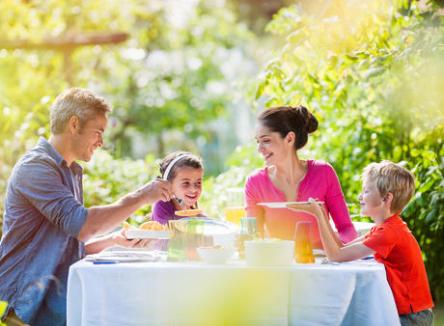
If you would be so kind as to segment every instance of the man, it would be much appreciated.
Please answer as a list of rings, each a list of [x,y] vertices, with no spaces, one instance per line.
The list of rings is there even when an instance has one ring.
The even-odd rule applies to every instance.
[[[41,138],[36,146],[18,161],[12,172],[6,192],[3,234],[0,244],[0,300],[7,300],[10,306],[9,315],[14,318],[17,316],[25,322],[34,325],[64,325],[66,321],[66,292],[68,272],[70,265],[83,258],[85,254],[99,251],[116,242],[130,246],[136,243],[117,237],[105,237],[85,245],[92,237],[114,230],[124,219],[143,205],[160,200],[170,200],[171,194],[170,183],[162,180],[154,180],[110,205],[87,208],[83,207],[82,169],[75,160],[89,161],[97,148],[103,146],[103,136],[107,123],[107,114],[110,110],[108,104],[102,99],[85,89],[73,88],[59,95],[51,107],[50,119],[51,135],[48,141]]]

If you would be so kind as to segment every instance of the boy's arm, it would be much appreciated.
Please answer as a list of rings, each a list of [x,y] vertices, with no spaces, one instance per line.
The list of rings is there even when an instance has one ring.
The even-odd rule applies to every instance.
[[[353,243],[346,245],[339,244],[335,235],[321,206],[314,202],[313,203],[300,205],[291,207],[292,209],[307,212],[313,215],[317,218],[321,240],[328,259],[332,261],[349,261],[361,258],[372,254],[375,252],[363,244],[362,241],[353,241]]]
[[[333,229],[326,214],[324,209],[322,208],[321,207],[322,212],[318,212],[314,207],[311,207],[311,204],[301,204],[298,203],[294,204],[288,204],[287,207],[291,210],[298,212],[302,211],[307,212],[317,217],[318,219],[317,215],[322,216],[327,221],[327,225],[326,226],[331,237],[336,242],[337,246],[341,247],[345,246],[344,245],[338,236],[338,235]]]
[[[331,227],[324,217],[320,216],[321,217],[317,217],[320,233],[322,243],[323,243],[326,254],[329,260],[338,262],[355,260],[372,254],[375,252],[363,244],[362,241],[355,241],[351,244],[343,246],[339,246],[334,239],[330,231]]]

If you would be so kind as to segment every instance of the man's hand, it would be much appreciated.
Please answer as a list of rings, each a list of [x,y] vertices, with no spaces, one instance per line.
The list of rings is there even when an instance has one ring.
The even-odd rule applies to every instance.
[[[123,229],[119,232],[115,232],[112,236],[112,239],[114,243],[114,244],[125,247],[138,248],[143,248],[148,247],[151,241],[151,239],[130,239],[126,238],[126,231],[127,230]]]
[[[140,189],[146,197],[148,202],[152,203],[160,200],[165,201],[169,201],[173,196],[171,189],[171,183],[168,181],[159,179],[155,179],[144,186]]]

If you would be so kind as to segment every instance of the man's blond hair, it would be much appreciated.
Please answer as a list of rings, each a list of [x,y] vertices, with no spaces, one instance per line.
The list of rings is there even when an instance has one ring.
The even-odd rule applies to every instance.
[[[110,107],[103,98],[96,96],[89,90],[78,88],[71,88],[58,95],[51,107],[50,112],[50,127],[52,134],[59,134],[63,132],[67,123],[72,116],[76,116],[79,118],[81,127],[85,125],[87,121],[93,118],[99,114],[106,114],[111,111]]]
[[[387,193],[392,193],[393,197],[390,209],[392,213],[400,213],[412,197],[415,189],[415,180],[413,175],[410,171],[398,164],[388,161],[381,161],[383,162],[369,164],[364,170],[363,175],[363,179],[375,182],[375,184],[382,197],[386,197]]]

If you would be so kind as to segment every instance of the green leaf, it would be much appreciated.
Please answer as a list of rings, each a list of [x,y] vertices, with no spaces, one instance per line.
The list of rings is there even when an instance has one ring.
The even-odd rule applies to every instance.
[[[7,309],[8,305],[9,304],[5,301],[0,301],[0,320],[3,317]]]

